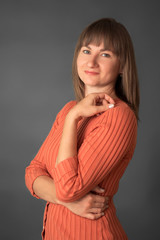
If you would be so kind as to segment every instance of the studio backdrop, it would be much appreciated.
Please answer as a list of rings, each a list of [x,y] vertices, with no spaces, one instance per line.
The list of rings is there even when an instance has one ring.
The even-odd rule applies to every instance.
[[[138,127],[138,136],[136,149],[133,157],[120,183],[119,190],[114,199],[117,210],[117,215],[130,240],[143,240],[160,239],[159,226],[159,204],[160,200],[159,187],[159,170],[160,166],[159,155],[160,132],[159,123],[159,110],[160,96],[159,91],[160,87],[159,46],[160,39],[159,28],[160,17],[159,12],[159,2],[155,0],[151,1],[129,1],[85,0],[77,1],[41,1],[33,0],[21,1],[1,0],[0,5],[0,79],[1,85],[0,89],[1,125],[1,159],[0,163],[1,223],[0,239],[5,240],[15,239],[32,240],[41,240],[42,222],[45,202],[32,197],[26,187],[24,180],[25,169],[34,157],[49,132],[57,114],[67,101],[74,100],[71,71],[73,54],[76,42],[84,27],[94,21],[103,17],[111,17],[125,25],[129,32],[133,41],[135,52],[139,77],[141,98],[140,107],[140,121]]]

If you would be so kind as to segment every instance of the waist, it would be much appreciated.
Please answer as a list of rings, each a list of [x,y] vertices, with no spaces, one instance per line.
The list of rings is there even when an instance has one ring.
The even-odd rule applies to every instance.
[[[47,209],[45,212],[45,217],[44,217],[46,224],[45,229],[46,227],[46,236],[54,236],[52,237],[58,236],[54,239],[67,240],[83,239],[85,240],[90,239],[90,236],[93,235],[92,237],[97,240],[104,239],[102,240],[113,239],[119,239],[117,233],[120,234],[122,240],[126,239],[126,235],[116,215],[116,209],[114,205],[113,199],[110,199],[109,204],[109,208],[105,210],[104,215],[100,218],[96,220],[91,220],[80,216],[73,213],[68,209],[62,205],[54,204],[49,203]]]

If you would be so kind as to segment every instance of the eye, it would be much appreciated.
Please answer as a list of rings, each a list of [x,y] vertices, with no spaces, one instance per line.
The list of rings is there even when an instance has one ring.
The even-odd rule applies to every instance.
[[[107,53],[102,53],[103,58],[104,57],[108,57],[107,58],[111,57],[111,55]]]
[[[86,54],[90,54],[90,51],[85,49],[84,51],[83,49],[83,53]]]

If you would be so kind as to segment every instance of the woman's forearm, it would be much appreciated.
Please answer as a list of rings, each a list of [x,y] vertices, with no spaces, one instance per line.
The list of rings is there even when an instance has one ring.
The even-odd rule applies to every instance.
[[[76,155],[77,153],[77,124],[79,120],[77,116],[76,118],[73,114],[67,114],[64,125],[59,150],[56,162],[56,167],[57,165],[57,164],[69,157],[72,157]]]
[[[75,156],[77,153],[77,124],[79,120],[80,119],[73,114],[67,114],[64,125],[58,154],[56,162],[56,165],[65,159],[69,157]],[[33,184],[33,189],[36,195],[42,199],[46,201],[48,201],[54,203],[65,205],[66,204],[57,199],[55,185],[53,179],[47,176],[40,176],[35,179],[35,180]]]
[[[66,207],[75,214],[89,219],[97,219],[102,216],[104,215],[103,212],[108,206],[108,199],[102,196],[98,196],[98,195],[92,193],[88,194],[79,200],[74,202],[68,203],[60,201],[56,198],[56,194],[55,187],[53,179],[47,176],[41,176],[37,177],[33,184],[33,189],[36,195],[42,199],[48,202],[49,202],[62,205]],[[96,191],[101,193],[102,191],[98,188]]]
[[[64,206],[68,208],[72,206],[69,206],[72,204],[68,203],[59,200],[56,196],[56,191],[54,181],[53,179],[47,176],[40,176],[36,178],[33,184],[33,190],[36,195],[42,199],[48,202],[54,203],[55,204],[59,204]]]
[[[74,157],[77,153],[77,127],[78,121],[82,118],[90,117],[105,111],[109,108],[114,106],[114,100],[109,97],[106,93],[96,93],[92,94],[89,94],[82,100],[71,109],[67,115],[64,122],[63,131],[59,148],[58,155],[56,161],[56,166],[61,162],[66,159],[70,157]],[[113,104],[108,107],[109,106],[108,102]]]
[[[33,189],[35,194],[42,199],[49,202],[53,203],[57,203],[60,201],[56,198],[56,194],[55,187],[53,179],[47,176],[40,176],[36,178],[33,184]]]

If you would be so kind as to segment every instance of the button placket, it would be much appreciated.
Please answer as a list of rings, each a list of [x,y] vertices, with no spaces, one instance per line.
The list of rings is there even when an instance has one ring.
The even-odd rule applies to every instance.
[[[47,217],[48,208],[49,204],[49,202],[47,202],[44,213],[43,224],[43,229],[41,235],[43,240],[44,240],[45,233],[45,229]]]

